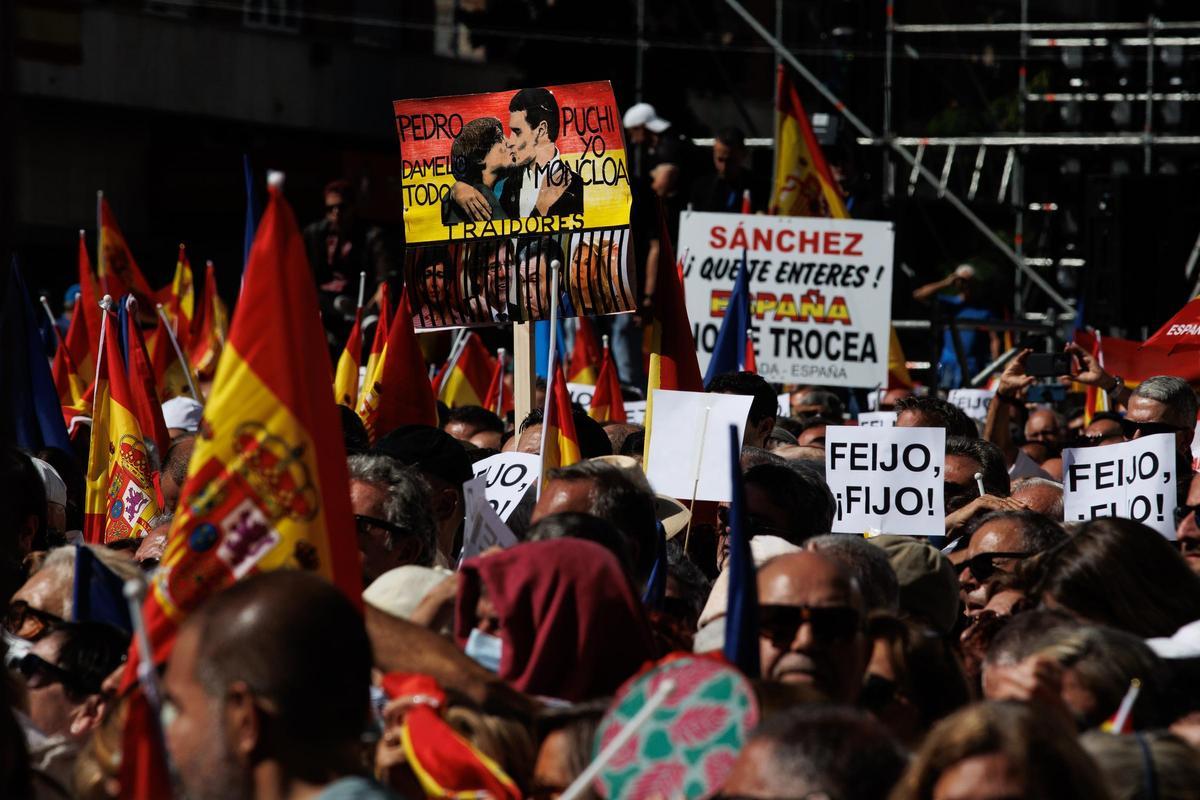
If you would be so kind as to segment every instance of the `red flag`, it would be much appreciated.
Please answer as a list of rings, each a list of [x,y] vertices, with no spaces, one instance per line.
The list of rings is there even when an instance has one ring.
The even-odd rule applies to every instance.
[[[388,284],[384,283],[381,287],[379,305],[379,315],[376,324],[370,350],[368,354],[365,372],[362,383],[364,387],[372,385],[385,344],[387,340],[389,327],[392,316],[390,305]],[[362,415],[361,409],[358,414]]]
[[[133,294],[141,305],[143,314],[154,308],[153,299],[154,293],[135,261],[106,198],[98,192],[99,241],[98,246],[98,270],[100,285],[104,292],[116,299],[127,293]]]
[[[182,342],[173,342],[164,315],[158,315],[157,326],[146,346],[150,353],[154,376],[161,400],[165,401],[177,396],[193,397],[193,385],[195,378],[191,373],[190,364],[179,358],[179,352],[186,352]],[[175,348],[179,344],[179,351]]]
[[[85,238],[85,231],[81,229],[79,235],[77,264],[80,295],[76,304],[82,306],[91,356],[84,360],[76,360],[80,369],[87,370],[90,363],[90,371],[94,374],[96,349],[99,345],[101,318],[100,298],[96,278],[92,269]],[[94,375],[88,380],[94,380]]]
[[[159,460],[165,456],[170,440],[162,412],[161,402],[156,387],[153,367],[138,324],[136,302],[131,299],[129,303],[129,312],[126,316],[127,373],[130,390],[131,410],[136,418],[144,438],[156,446]]]
[[[743,191],[741,207],[741,214],[748,214],[752,213],[751,194],[748,188]]]
[[[327,380],[332,371],[319,316],[316,289],[311,281],[298,279],[309,274],[304,242],[292,211],[277,189],[272,189],[245,269],[241,298],[218,366],[162,561],[144,608],[155,664],[166,658],[180,622],[205,599],[239,579],[266,570],[298,568],[316,572],[343,590],[357,604],[361,602],[361,567],[349,498],[347,468],[339,418]],[[128,684],[137,671],[131,658],[124,676]]]
[[[743,371],[757,374],[756,351],[754,341],[752,336],[748,332],[746,340],[746,345],[743,364]]]
[[[346,343],[337,363],[334,381],[334,391],[335,401],[339,404],[354,408],[357,403],[360,374],[360,367],[362,348],[362,334],[361,329],[362,307],[356,311],[355,321],[348,336]]]
[[[126,800],[155,800],[172,797],[172,788],[168,771],[162,729],[142,690],[139,686],[128,695],[125,725],[123,730],[119,777],[122,798]]]
[[[553,370],[550,401],[548,405],[548,413],[543,421],[541,442],[543,480],[546,473],[550,470],[571,465],[581,460],[581,452],[573,418],[573,411],[561,365],[555,363]]]
[[[428,376],[427,368],[412,326],[412,315],[406,288],[401,294],[394,320],[389,326],[388,337],[379,356],[373,378],[363,386],[359,412],[372,442],[401,425],[411,424],[438,425],[436,402]]]
[[[606,348],[602,357],[601,367],[589,410],[588,415],[599,422],[628,422],[615,363],[610,349]]]
[[[777,113],[776,150],[777,156],[773,190],[770,205],[770,213],[785,216],[809,216],[845,218],[849,216],[838,188],[812,129],[795,87],[788,78],[785,67],[781,64],[778,71],[776,101]]]
[[[75,350],[81,351],[85,355],[89,354],[86,339],[86,328],[81,316],[82,309],[78,299],[73,309],[67,336],[63,337],[55,324],[54,331],[58,344],[56,348],[51,370],[57,394],[63,406],[76,407],[80,405],[83,393],[87,384],[82,375],[75,356]],[[75,339],[75,349],[71,347],[72,339]]]
[[[664,214],[660,208],[660,248],[655,291],[652,300],[652,317],[646,328],[645,343],[649,357],[647,399],[655,388],[703,392],[704,386],[696,355],[696,347],[686,309],[681,276],[682,262],[673,270],[669,265],[676,263]]]
[[[574,342],[567,369],[567,382],[596,385],[598,377],[598,370],[602,355],[592,322],[586,317],[581,316],[576,319],[577,326]]]
[[[439,399],[451,408],[466,406],[480,406],[484,403],[494,367],[495,361],[480,338],[474,332],[468,332],[462,347],[442,368],[433,381],[433,390]]]
[[[505,384],[506,364],[505,351],[502,347],[498,352],[483,406],[503,418],[514,409],[514,402],[512,392],[508,390]]]
[[[195,373],[201,377],[208,378],[213,376],[223,347],[227,339],[229,326],[227,310],[219,295],[213,264],[211,260],[206,263],[205,291],[202,308],[195,316],[189,338],[190,348],[188,355]]]

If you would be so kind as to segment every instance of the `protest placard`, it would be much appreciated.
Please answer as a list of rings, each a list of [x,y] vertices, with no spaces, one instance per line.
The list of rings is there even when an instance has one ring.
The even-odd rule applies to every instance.
[[[646,465],[647,477],[656,492],[675,498],[721,501],[732,500],[728,447],[712,446],[713,442],[727,441],[729,425],[735,425],[742,437],[752,399],[748,396],[677,391],[655,389],[653,396],[650,435],[649,461]]]
[[[1176,478],[1175,439],[1174,434],[1156,434],[1117,444],[1100,447],[1063,449],[1064,519],[1068,522],[1083,521],[1103,517],[1119,517],[1136,520],[1153,528],[1169,539],[1175,539]]]
[[[505,452],[481,460],[473,466],[474,475],[485,479],[485,495],[496,511],[501,521],[507,522],[524,495],[533,487],[540,476],[540,460],[536,454],[513,452]]]
[[[626,411],[627,423],[640,425],[644,424],[646,407],[646,401],[625,401],[624,406]]]
[[[986,420],[988,411],[994,392],[988,389],[979,389],[961,388],[951,390],[948,394],[948,401],[963,410],[973,420],[982,421]]]
[[[842,219],[683,212],[677,250],[683,254],[687,311],[693,326],[701,372],[707,367],[743,258],[750,269],[751,325],[757,351],[757,372],[771,383],[808,383],[873,389],[887,383],[893,256],[892,223]]]
[[[492,547],[506,548],[517,544],[518,540],[499,517],[490,499],[486,496],[484,475],[478,475],[463,484],[464,500],[464,524],[461,560],[477,556]]]
[[[567,387],[570,398],[573,403],[578,403],[585,411],[591,407],[592,399],[596,389],[595,385],[568,382]]]
[[[781,417],[791,417],[791,408],[790,399],[791,395],[788,391],[777,395],[777,415]]]
[[[859,427],[895,427],[898,412],[892,411],[874,411],[872,412],[860,412],[857,419]]]
[[[861,534],[872,532],[915,536],[944,534],[944,492],[945,430],[941,428],[897,428],[830,426],[826,431],[826,478],[836,500],[837,512],[833,525],[833,532]]]
[[[550,262],[560,261],[560,316],[599,315],[633,310],[633,299],[629,221],[631,197],[620,114],[608,81],[483,94],[394,101],[394,111],[401,158],[401,188],[406,241],[404,269],[416,328],[425,329],[549,319]]]

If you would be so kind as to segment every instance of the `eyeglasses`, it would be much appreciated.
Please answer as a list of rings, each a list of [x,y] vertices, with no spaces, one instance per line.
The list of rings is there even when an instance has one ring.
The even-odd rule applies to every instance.
[[[1193,429],[1187,427],[1158,422],[1140,422],[1122,418],[1120,422],[1122,431],[1126,439],[1132,439],[1137,435],[1146,436],[1165,433],[1174,433],[1188,431]]]
[[[356,522],[356,528],[359,534],[369,534],[371,528],[380,528],[396,536],[407,536],[410,532],[408,529],[383,519],[365,515],[355,514],[354,518]]]
[[[1035,554],[1029,552],[993,552],[978,554],[962,562],[965,568],[969,568],[975,579],[982,583],[994,575],[998,568],[995,563],[995,559],[1008,558],[1024,558]]]
[[[1200,551],[1200,539],[1190,538],[1178,538],[1174,543],[1182,555],[1184,554],[1196,551]]]
[[[1185,504],[1177,505],[1174,512],[1175,525],[1177,526],[1190,515],[1200,510],[1200,504],[1189,505]]]
[[[810,625],[814,639],[823,644],[831,644],[852,638],[860,629],[860,613],[850,606],[818,606],[768,605],[759,606],[759,635],[779,645],[791,644],[802,624],[806,623]]]
[[[19,600],[11,603],[6,612],[4,623],[4,627],[11,634],[32,641],[36,641],[48,634],[58,627],[65,624],[66,620],[55,615],[29,605],[27,601]]]
[[[66,688],[73,688],[75,682],[71,673],[55,664],[49,662],[35,654],[29,653],[24,656],[18,661],[16,666],[30,688],[44,688],[56,683],[61,683]]]

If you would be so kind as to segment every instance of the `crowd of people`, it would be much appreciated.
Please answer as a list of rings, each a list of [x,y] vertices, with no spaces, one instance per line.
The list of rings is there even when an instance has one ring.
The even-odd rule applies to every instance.
[[[790,415],[780,414],[777,387],[746,371],[717,376],[707,390],[752,398],[741,455],[743,522],[756,572],[759,673],[749,675],[762,715],[735,758],[694,795],[765,799],[805,797],[961,800],[1007,798],[1185,798],[1200,794],[1200,565],[1199,482],[1180,479],[1177,542],[1125,518],[1064,522],[1061,456],[1065,447],[1099,447],[1163,431],[1175,434],[1182,476],[1189,476],[1197,397],[1181,378],[1154,376],[1130,391],[1085,351],[1071,346],[1073,380],[1110,393],[1117,412],[1083,417],[1027,401],[1026,351],[1008,362],[983,425],[940,397],[899,389],[880,394],[878,407],[897,411],[897,425],[946,429],[945,534],[934,538],[830,534],[836,508],[825,478],[824,437],[831,426],[855,424],[845,392],[816,386],[793,387]],[[520,544],[463,561],[464,491],[476,462],[503,451],[540,452],[541,412],[514,422],[478,406],[440,408],[441,427],[403,426],[370,445],[358,417],[346,409],[342,421],[364,590],[360,606],[311,573],[261,573],[215,595],[186,620],[161,678],[165,750],[183,796],[364,798],[398,796],[558,797],[600,751],[597,729],[621,688],[651,665],[684,652],[721,659],[731,596],[730,504],[685,505],[656,495],[641,468],[646,433],[639,424],[595,422],[579,407],[574,415],[582,461],[549,472],[540,493],[531,490],[507,522]],[[83,475],[70,453],[4,451],[6,677],[0,780],[5,797],[119,797],[130,742],[123,735],[131,704],[120,683],[132,634],[131,619],[95,585],[153,582],[202,414],[196,401],[176,397],[163,407],[172,440],[162,462],[163,514],[150,536],[108,547],[79,544]]]

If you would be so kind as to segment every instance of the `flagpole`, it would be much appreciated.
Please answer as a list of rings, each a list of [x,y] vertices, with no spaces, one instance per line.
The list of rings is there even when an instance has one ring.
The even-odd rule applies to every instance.
[[[48,302],[48,298],[44,295],[40,295],[39,300],[42,307],[45,311],[49,319],[55,335],[57,346],[65,347],[65,343],[61,332],[58,328],[56,320],[50,307]]]
[[[361,310],[364,304],[366,271],[360,271],[360,280],[358,289],[357,304],[357,309]]]
[[[96,370],[93,395],[92,416],[94,421],[96,414],[96,406],[100,395],[99,386],[99,378],[101,371],[108,325],[108,312],[112,311],[113,303],[111,295],[105,294],[98,304],[102,307],[101,324],[96,361]],[[89,459],[93,456],[89,455]]]
[[[162,717],[162,691],[158,671],[156,666],[145,620],[143,608],[147,589],[139,580],[129,580],[123,584],[123,593],[128,605],[138,651],[137,677],[156,724],[155,734],[159,739],[167,773],[171,783],[175,784],[177,776],[169,749],[165,745],[165,728]]]
[[[506,350],[505,348],[498,348],[497,353],[498,368],[499,372],[498,393],[497,405],[494,410],[497,415],[503,417],[503,409],[504,403],[503,399],[504,389],[504,377]]]
[[[701,436],[694,475],[693,488],[689,507],[689,511],[693,511],[698,491],[698,484],[701,468],[703,461],[703,455],[708,422],[711,409],[711,406],[706,406],[704,417],[701,429]],[[689,548],[690,531],[695,514],[692,512],[689,517],[687,528],[685,532],[685,539],[684,548],[686,554]]]
[[[193,380],[191,369],[189,364],[182,352],[170,323],[165,314],[163,304],[156,304],[157,313],[163,322],[164,326],[173,348],[179,360],[194,399],[198,402],[203,403],[204,401],[198,392]]]
[[[550,407],[554,392],[554,382],[558,367],[555,361],[556,354],[558,310],[558,272],[561,266],[559,260],[555,259],[550,262],[551,277],[550,308],[550,338],[547,363],[548,373],[543,410],[542,429],[542,434],[539,445],[540,470],[544,475],[544,459],[547,436],[547,426]],[[539,480],[537,484],[536,496],[539,500],[543,481]]]
[[[97,190],[96,213],[96,220],[98,233],[97,237],[96,268],[101,290],[107,294],[109,290],[103,250],[103,241],[102,206],[104,194],[103,190]],[[103,300],[101,304],[103,308]]]
[[[462,328],[456,333],[456,337],[452,345],[451,351],[448,357],[445,373],[445,377],[438,389],[438,399],[442,399],[444,393],[451,374],[455,368],[462,354],[465,350],[465,345],[469,332],[466,328]]]

